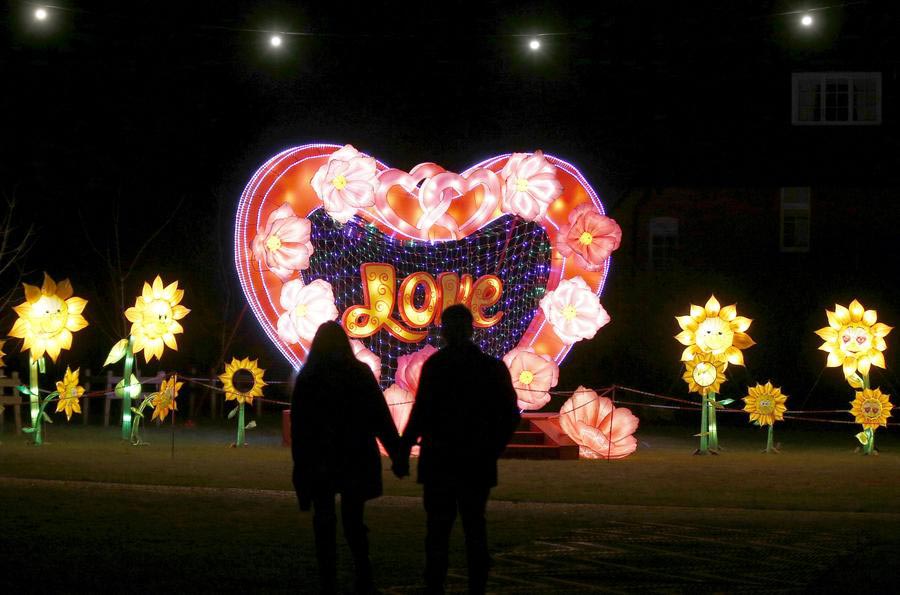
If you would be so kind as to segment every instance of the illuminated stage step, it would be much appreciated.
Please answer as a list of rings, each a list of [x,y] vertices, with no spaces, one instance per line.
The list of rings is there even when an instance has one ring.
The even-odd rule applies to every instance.
[[[524,413],[519,428],[514,434],[502,458],[571,460],[579,458],[579,448],[562,430],[558,422],[558,415],[553,413]]]

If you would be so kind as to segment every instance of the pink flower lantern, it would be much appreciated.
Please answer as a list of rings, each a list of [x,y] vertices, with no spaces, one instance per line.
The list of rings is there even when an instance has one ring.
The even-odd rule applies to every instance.
[[[569,225],[561,226],[557,238],[557,250],[564,256],[574,256],[576,263],[587,271],[599,271],[610,254],[619,247],[622,235],[621,227],[614,220],[600,213],[597,208],[590,204],[581,204],[570,212],[568,218]]]
[[[543,218],[549,205],[562,194],[562,186],[557,178],[554,166],[548,162],[541,151],[536,151],[532,154],[514,153],[501,170],[501,177],[505,179],[501,204],[502,211],[519,216],[529,221],[537,221]]]
[[[315,252],[310,239],[311,223],[306,219],[295,216],[291,206],[286,203],[271,213],[267,220],[265,228],[255,236],[252,245],[253,257],[260,261],[280,279],[286,281],[297,271],[306,270],[310,265],[310,256]]]
[[[559,367],[549,355],[535,353],[533,348],[515,348],[504,356],[503,360],[509,370],[517,396],[517,404],[520,409],[527,410],[538,410],[550,401],[549,390],[558,383]]]
[[[415,398],[414,394],[402,388],[397,384],[394,384],[384,391],[384,396],[393,420],[398,432],[402,434],[405,429],[409,419]],[[411,451],[412,456],[419,456],[419,446],[414,446]],[[378,445],[382,456],[388,456],[387,452],[379,441]]]
[[[438,350],[431,345],[427,345],[418,351],[408,355],[400,356],[397,360],[397,370],[395,376],[395,381],[399,387],[416,394],[418,387],[423,365]]]
[[[580,457],[587,458],[618,459],[632,454],[637,449],[637,442],[633,434],[639,426],[639,419],[627,408],[617,408],[609,398],[599,396],[595,391],[580,386],[560,409],[559,421],[562,428],[570,438],[580,446]]]
[[[377,165],[374,158],[362,156],[351,144],[346,146],[330,155],[327,162],[318,169],[310,183],[312,187],[321,200],[325,209],[333,219],[341,223],[347,223],[359,209],[364,209],[375,205],[375,192],[377,185]]]

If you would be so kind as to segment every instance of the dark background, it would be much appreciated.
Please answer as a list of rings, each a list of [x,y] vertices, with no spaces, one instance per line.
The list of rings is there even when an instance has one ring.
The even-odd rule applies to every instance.
[[[728,0],[724,2],[308,3],[286,2],[63,2],[43,27],[35,26],[29,2],[9,2],[0,11],[2,92],[0,96],[0,190],[18,200],[18,224],[35,225],[33,245],[24,262],[25,281],[39,285],[41,271],[72,280],[78,294],[91,300],[85,313],[92,326],[76,334],[73,347],[59,362],[96,368],[125,329],[118,304],[131,305],[143,282],[158,274],[181,281],[189,309],[178,354],[166,350],[161,368],[215,367],[222,357],[252,355],[277,378],[289,369],[250,314],[240,318],[243,302],[232,262],[231,223],[242,187],[265,158],[289,146],[317,141],[349,143],[397,168],[431,160],[457,172],[493,154],[541,149],[578,165],[625,229],[603,300],[614,321],[592,341],[579,343],[562,366],[561,389],[619,383],[682,395],[674,318],[713,293],[756,320],[749,333],[760,344],[745,353],[748,370],[736,370],[726,392],[741,393],[748,381],[772,378],[800,402],[841,402],[849,397],[838,370],[822,371],[825,358],[812,331],[825,325],[824,308],[858,297],[887,323],[898,322],[896,232],[900,144],[897,133],[898,10],[894,2],[823,2],[814,30],[801,30],[792,11],[809,6],[801,2]],[[763,214],[749,207],[755,194],[735,192],[726,202],[710,198],[715,188],[772,188],[797,185],[818,187],[857,207],[852,214],[816,211],[813,251],[799,259],[775,261],[734,235]],[[791,71],[882,71],[883,125],[799,130],[789,124]],[[682,209],[698,215],[682,233],[684,261],[666,274],[652,273],[640,262],[638,231],[626,227],[637,196],[668,187],[693,188]],[[274,52],[259,29],[314,33],[285,36],[285,46]],[[888,347],[888,374],[872,375],[886,390],[897,383],[891,371],[894,348]],[[525,34],[544,33],[541,52],[529,53]],[[7,365],[25,370],[25,355],[9,355]],[[0,329],[12,327],[13,313],[0,311]]]

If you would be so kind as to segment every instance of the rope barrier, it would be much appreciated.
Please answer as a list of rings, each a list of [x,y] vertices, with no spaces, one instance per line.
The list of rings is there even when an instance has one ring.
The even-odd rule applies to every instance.
[[[609,398],[611,392],[611,400],[615,405],[684,411],[698,411],[703,407],[700,403],[693,401],[619,385],[612,386],[593,391],[597,394],[586,402],[565,410],[566,414],[590,405],[599,398]],[[848,409],[835,409],[831,410],[789,410],[784,416],[785,420],[852,425],[859,425],[857,421],[829,419],[818,417],[804,417],[808,415],[837,414],[850,414]],[[80,396],[57,397],[59,402],[74,399],[114,396],[118,391],[134,387],[141,387],[143,383],[118,386],[112,390],[87,391]],[[659,400],[677,403],[680,405],[666,405],[654,403],[643,403],[616,399],[617,390]],[[224,389],[208,382],[211,379],[176,375],[180,380],[220,393],[226,393]],[[521,391],[548,393],[557,396],[571,396],[579,392],[583,394],[586,389],[567,391],[541,391],[530,389],[515,389]],[[290,407],[292,402],[255,396],[254,400],[284,407]],[[742,409],[721,407],[716,409],[717,413],[747,413]],[[415,400],[394,403],[387,403],[389,407],[401,406],[414,404]],[[38,388],[38,392],[46,395],[56,392]],[[288,384],[288,381],[274,381],[266,384]],[[900,421],[886,424],[891,427],[900,425]],[[147,380],[160,380],[162,377],[156,376]]]

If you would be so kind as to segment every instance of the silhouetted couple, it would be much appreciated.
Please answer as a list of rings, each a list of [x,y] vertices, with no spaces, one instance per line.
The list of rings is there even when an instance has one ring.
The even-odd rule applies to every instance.
[[[417,480],[423,484],[423,500],[427,518],[425,581],[428,592],[442,592],[448,565],[449,537],[458,512],[465,532],[470,592],[483,593],[487,581],[489,562],[486,534],[485,509],[491,487],[497,485],[497,462],[519,421],[515,394],[506,365],[482,352],[472,341],[473,321],[470,311],[459,304],[442,312],[442,335],[446,346],[427,360],[423,367],[413,408],[403,436],[399,436],[384,398],[370,368],[356,360],[346,336],[337,322],[324,323],[317,331],[307,360],[296,381],[291,412],[294,467],[293,479],[301,510],[313,509],[313,524],[322,591],[336,591],[336,531],[335,494],[340,494],[344,534],[354,560],[357,592],[375,591],[363,513],[365,501],[382,495],[381,461],[375,438],[379,439],[391,457],[393,471],[399,478],[408,475],[410,449],[417,443],[421,445]]]

